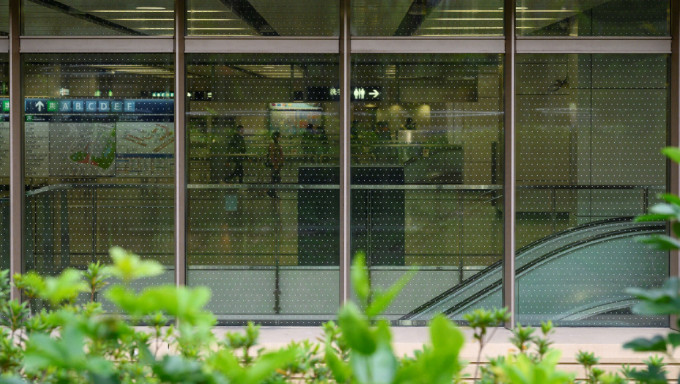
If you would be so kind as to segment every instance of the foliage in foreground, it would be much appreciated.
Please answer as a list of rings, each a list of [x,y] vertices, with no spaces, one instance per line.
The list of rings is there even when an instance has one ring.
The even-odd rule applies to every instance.
[[[372,384],[409,383],[457,383],[465,379],[464,364],[459,355],[464,343],[464,334],[445,316],[437,316],[430,323],[430,342],[411,356],[399,357],[394,353],[390,323],[379,317],[414,274],[408,273],[389,289],[382,291],[372,289],[363,256],[358,254],[353,264],[352,283],[359,303],[349,303],[339,310],[337,321],[323,324],[324,338],[315,342],[294,342],[279,350],[269,351],[257,349],[258,327],[250,323],[243,333],[228,333],[219,339],[213,334],[214,316],[203,308],[211,297],[208,289],[170,286],[150,287],[135,291],[131,286],[133,281],[159,275],[164,269],[157,262],[144,260],[119,248],[112,248],[112,265],[91,264],[86,271],[68,269],[53,277],[42,277],[32,272],[14,277],[14,283],[26,299],[23,303],[8,299],[11,287],[7,270],[0,274],[0,384],[39,383],[160,383],[213,384],[288,383],[292,382]],[[513,330],[511,341],[517,350],[507,355],[491,358],[485,366],[476,365],[473,378],[484,384],[552,384],[575,383],[574,375],[557,370],[561,352],[551,348],[552,323],[546,322],[539,329],[519,326]],[[619,373],[606,373],[597,367],[598,358],[589,352],[580,352],[576,358],[586,372],[584,383],[667,383],[667,374],[662,357],[649,357],[643,370],[624,366]],[[634,311],[647,315],[680,315],[680,281],[672,278],[661,289],[649,290],[632,289],[628,292],[641,300]],[[638,220],[670,220],[675,237],[656,235],[643,240],[659,250],[680,250],[680,197],[664,194],[665,203],[656,205]],[[483,349],[500,325],[508,319],[507,310],[478,310],[466,316],[478,347],[477,362],[481,360]],[[636,339],[623,346],[632,350],[670,355],[680,344],[680,333],[671,333],[647,339]],[[680,163],[680,149],[668,148],[663,152]],[[95,298],[102,293],[111,307],[105,310]]]

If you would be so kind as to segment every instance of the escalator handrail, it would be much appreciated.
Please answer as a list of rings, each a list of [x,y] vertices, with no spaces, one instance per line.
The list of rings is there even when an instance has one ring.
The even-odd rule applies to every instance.
[[[591,222],[558,232],[533,242],[517,250],[516,259],[534,249],[558,238],[595,227],[611,224],[629,223],[634,224],[632,220],[634,216],[626,216]],[[459,284],[448,289],[413,310],[401,318],[403,320],[408,320],[422,312],[438,304],[445,298],[459,291],[463,290],[494,270],[502,267],[503,260],[498,260],[480,271],[468,279]],[[609,232],[593,238],[581,239],[570,243],[546,254],[548,257],[556,252],[582,243],[586,240],[592,240],[604,237],[609,237],[622,231],[615,232]],[[522,272],[526,268],[536,263],[545,259],[545,257],[541,257],[519,268],[517,272]],[[497,281],[482,290],[478,293],[483,294],[496,287],[501,281]],[[651,224],[648,222],[637,223],[641,227],[647,227]],[[654,229],[664,228],[666,224],[656,224]],[[628,232],[634,231],[634,229],[628,228],[623,231]]]

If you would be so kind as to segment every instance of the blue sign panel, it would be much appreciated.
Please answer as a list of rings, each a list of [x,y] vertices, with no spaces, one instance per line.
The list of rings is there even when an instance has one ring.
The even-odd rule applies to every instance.
[[[47,107],[47,100],[43,99],[26,99],[25,102],[25,112],[33,114],[38,113],[46,113]]]
[[[68,100],[60,100],[58,109],[59,113],[67,113],[72,111],[72,101]]]
[[[96,112],[97,112],[97,100],[88,100],[86,101],[85,102],[85,111],[89,113]]]
[[[73,112],[77,112],[80,113],[85,112],[85,101],[83,100],[75,100],[72,102],[72,106]]]

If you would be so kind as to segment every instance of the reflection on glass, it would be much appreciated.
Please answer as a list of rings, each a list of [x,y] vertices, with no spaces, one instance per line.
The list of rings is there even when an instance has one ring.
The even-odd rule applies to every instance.
[[[670,0],[575,0],[563,1],[519,0],[517,4],[517,34],[527,36],[669,36],[669,26]]]
[[[337,55],[213,55],[197,54],[188,56],[188,102],[187,115],[189,170],[188,263],[188,284],[210,286],[214,299],[208,306],[222,321],[239,321],[257,319],[269,321],[329,319],[337,310],[339,278],[338,259],[339,251],[338,72]]]
[[[550,319],[561,324],[609,326],[662,326],[667,319],[633,316],[630,311],[633,300],[623,292],[629,286],[650,287],[661,284],[668,274],[668,253],[653,251],[634,240],[637,236],[665,231],[663,223],[632,223],[631,218],[644,212],[666,188],[666,165],[660,149],[666,144],[668,96],[668,55],[604,55],[572,54],[568,55],[519,55],[517,62],[517,129],[516,133],[517,177],[516,237],[517,245],[517,274],[519,319],[522,324],[534,324]]]
[[[428,320],[433,312],[450,311],[452,317],[461,318],[454,308],[462,303],[457,300],[462,284],[488,267],[498,264],[502,253],[503,226],[501,149],[503,145],[502,128],[502,56],[496,55],[355,55],[352,70],[352,113],[351,131],[352,191],[352,252],[363,251],[366,255],[373,284],[384,287],[415,265],[419,270],[415,278],[387,311],[392,320],[411,321]],[[501,306],[495,297],[484,303],[475,303],[469,307]]]
[[[23,90],[25,105],[25,175],[26,181],[25,212],[25,268],[45,275],[57,273],[67,267],[82,268],[95,261],[109,262],[108,251],[111,246],[120,246],[168,266],[168,271],[152,281],[173,282],[173,194],[174,138],[172,88],[173,67],[171,55],[142,55],[136,54],[114,55],[34,55],[23,55]]]
[[[8,54],[0,54],[0,270],[9,269],[9,242],[10,238],[9,233],[9,77]]]
[[[118,0],[114,1],[102,0],[60,0],[59,2],[47,0],[22,0],[22,34],[33,36],[99,36],[114,35],[127,36],[174,35],[174,0]]]
[[[377,0],[352,0],[351,31],[354,36],[503,36],[503,0],[399,0],[395,1]]]
[[[7,36],[9,31],[9,0],[0,0],[0,36]]]
[[[187,35],[249,36],[338,36],[339,1],[297,0],[237,0],[233,1],[211,0],[187,0]]]

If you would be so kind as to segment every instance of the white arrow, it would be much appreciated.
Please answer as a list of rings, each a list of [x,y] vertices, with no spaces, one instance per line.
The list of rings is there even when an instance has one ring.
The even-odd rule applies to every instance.
[[[368,94],[371,96],[375,99],[380,95],[379,91],[374,89],[375,90],[373,90]]]
[[[44,104],[40,101],[38,101],[35,105],[39,112],[41,112],[44,107]]]

